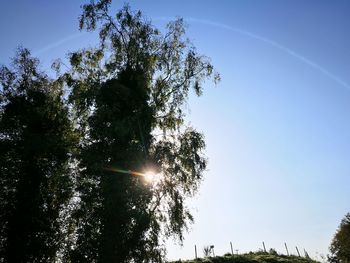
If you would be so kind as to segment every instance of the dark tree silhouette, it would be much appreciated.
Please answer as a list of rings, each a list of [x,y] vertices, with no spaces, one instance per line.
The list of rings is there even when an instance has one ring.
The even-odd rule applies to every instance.
[[[332,262],[349,263],[350,261],[350,213],[349,213],[345,215],[345,216],[342,220],[340,225],[332,241],[330,248],[331,254],[329,257],[329,261]]]
[[[193,218],[185,203],[186,198],[195,195],[206,166],[206,161],[202,153],[205,146],[202,134],[185,125],[183,108],[191,89],[199,96],[202,92],[202,81],[208,77],[213,76],[215,81],[220,80],[207,58],[198,54],[189,41],[184,38],[185,29],[181,18],[168,24],[167,31],[164,35],[155,28],[138,12],[132,12],[127,5],[114,16],[109,14],[110,1],[102,0],[83,6],[83,13],[80,20],[80,28],[90,31],[100,28],[100,45],[93,49],[86,49],[70,54],[71,70],[60,76],[71,90],[70,101],[73,106],[75,119],[81,135],[77,186],[78,206],[72,216],[76,226],[74,243],[65,254],[64,260],[74,262],[161,262],[165,252],[161,239],[175,235],[182,242],[184,231]],[[151,169],[163,175],[157,183],[148,183],[140,176],[135,176],[121,171],[133,171],[144,172]]]
[[[0,71],[0,163],[0,262],[54,262],[62,240],[61,217],[65,206],[71,197],[72,186],[68,171],[69,154],[72,150],[74,135],[72,131],[72,126],[68,118],[68,111],[62,100],[62,85],[49,79],[46,75],[38,70],[38,61],[31,57],[27,49],[20,48],[13,62],[14,68],[10,69],[2,65]]]

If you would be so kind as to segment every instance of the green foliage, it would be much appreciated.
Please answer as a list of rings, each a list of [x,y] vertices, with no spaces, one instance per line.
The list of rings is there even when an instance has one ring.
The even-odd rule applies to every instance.
[[[277,251],[275,249],[271,248],[270,247],[269,254],[274,255],[278,255]]]
[[[210,257],[211,253],[211,249],[210,246],[204,246],[203,249],[203,253],[204,257]]]
[[[174,236],[182,242],[184,232],[193,218],[184,201],[196,193],[206,167],[206,160],[202,152],[205,147],[203,135],[184,123],[185,113],[183,109],[191,89],[199,96],[202,92],[202,82],[211,76],[217,82],[220,76],[214,72],[213,67],[206,57],[198,54],[196,50],[184,36],[185,30],[182,18],[170,23],[164,35],[138,12],[133,12],[127,5],[114,15],[109,14],[110,0],[101,0],[83,6],[83,13],[80,18],[80,29],[99,30],[100,45],[92,49],[84,49],[70,54],[71,70],[61,75],[60,80],[64,80],[70,90],[69,100],[73,109],[74,120],[81,135],[79,156],[77,188],[78,204],[72,216],[75,227],[75,240],[64,253],[64,260],[74,262],[161,262],[165,252],[162,243],[163,238]],[[157,183],[149,184],[140,177],[115,172],[116,170],[145,172],[149,169],[161,174],[161,178]]]
[[[0,72],[0,174],[0,211],[0,262],[162,262],[166,251],[163,246],[165,238],[174,237],[182,242],[183,234],[194,219],[186,205],[186,199],[197,193],[207,163],[203,153],[205,146],[203,135],[184,123],[185,107],[190,92],[201,96],[203,81],[212,77],[215,83],[220,79],[207,57],[200,54],[185,36],[185,27],[182,19],[169,23],[164,35],[138,12],[132,12],[127,4],[114,15],[109,14],[110,0],[100,0],[83,6],[83,12],[80,18],[80,29],[99,30],[100,44],[95,48],[83,49],[69,54],[70,70],[61,73],[59,59],[51,66],[58,72],[58,78],[54,81],[38,69],[38,61],[31,57],[28,50],[20,49],[13,62],[14,68],[1,67]],[[146,182],[142,176],[149,169],[162,175],[157,182]]]
[[[208,258],[200,258],[196,260],[180,261],[186,263],[196,263],[200,262],[215,263],[318,263],[311,259],[300,257],[295,256],[277,255],[273,255],[266,253],[255,252],[255,253],[236,255],[225,254],[224,256],[220,256]]]
[[[73,146],[76,139],[68,115],[68,108],[63,104],[62,95],[62,86],[58,83],[49,79],[46,75],[38,70],[38,61],[30,56],[30,51],[20,48],[13,62],[14,68],[10,69],[4,66],[0,70],[1,99],[0,136],[0,189],[0,226],[0,254],[1,262],[54,262],[56,254],[61,247],[61,241],[63,237],[64,217],[64,212],[72,195],[72,181],[69,175],[69,154],[73,153]]]
[[[349,213],[345,215],[345,216],[342,220],[340,225],[332,241],[330,248],[331,254],[329,257],[329,261],[332,262],[336,262],[345,263],[350,262],[350,213]]]

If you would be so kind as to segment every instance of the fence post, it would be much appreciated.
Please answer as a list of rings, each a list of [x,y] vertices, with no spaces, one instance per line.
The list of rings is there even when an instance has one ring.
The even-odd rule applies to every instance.
[[[266,254],[266,248],[263,240],[262,244],[263,244],[264,251]]]
[[[289,256],[289,252],[287,246],[286,242],[285,244],[284,242],[287,253],[288,257]]]
[[[195,259],[197,259],[197,249],[195,244]]]
[[[233,255],[233,251],[232,242],[230,242],[231,252],[232,256]]]
[[[300,254],[298,249],[296,245],[296,250],[298,254],[299,258],[300,256]]]

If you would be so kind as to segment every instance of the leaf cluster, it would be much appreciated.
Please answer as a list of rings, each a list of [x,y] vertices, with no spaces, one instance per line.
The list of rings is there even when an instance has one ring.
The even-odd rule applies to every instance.
[[[332,254],[330,257],[330,261],[333,262],[350,262],[350,213],[349,213],[344,216],[344,217],[341,222],[340,226],[335,234],[330,247],[330,250]]]
[[[78,140],[68,116],[68,108],[64,104],[62,96],[62,84],[52,80],[38,69],[38,60],[31,57],[27,49],[19,48],[13,62],[13,68],[2,66],[0,70],[1,101],[0,122],[0,175],[0,221],[1,225],[0,236],[0,257],[6,262],[29,262],[34,259],[43,262],[53,261],[61,247],[63,236],[64,221],[61,216],[72,197],[73,184],[69,174],[70,155],[74,154],[74,145]]]

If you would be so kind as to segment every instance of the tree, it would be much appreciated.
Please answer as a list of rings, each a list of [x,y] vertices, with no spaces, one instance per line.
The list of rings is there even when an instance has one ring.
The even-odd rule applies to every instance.
[[[329,260],[332,262],[349,263],[350,261],[350,213],[349,213],[345,215],[345,216],[342,220],[340,225],[332,241],[330,248],[330,250],[332,254],[333,255],[329,256]]]
[[[51,80],[48,76],[38,70],[38,61],[30,56],[30,52],[26,49],[20,48],[13,62],[14,66],[12,69],[2,66],[0,70],[0,171],[0,212],[0,262],[54,262],[62,240],[62,216],[65,206],[71,197],[72,183],[68,173],[69,167],[69,158],[75,138],[68,115],[68,108],[63,104],[62,95],[62,84]]]
[[[79,162],[79,174],[76,191],[79,198],[79,205],[73,216],[76,226],[76,240],[72,250],[67,251],[65,260],[75,262],[160,262],[165,253],[162,247],[162,238],[176,236],[182,243],[184,231],[193,218],[185,203],[186,198],[194,195],[197,191],[206,167],[206,160],[202,152],[205,147],[203,135],[184,123],[185,113],[183,109],[191,89],[199,96],[202,92],[202,83],[204,79],[213,76],[215,81],[219,79],[208,59],[200,54],[184,36],[185,32],[183,20],[179,19],[168,24],[166,33],[162,34],[147,21],[140,12],[132,12],[127,5],[114,16],[109,14],[110,0],[101,0],[83,6],[83,11],[80,21],[80,28],[90,31],[100,28],[100,43],[97,48],[85,49],[70,54],[71,70],[61,76],[71,89],[70,100],[73,106],[75,119],[81,135]],[[162,175],[156,183],[147,183],[142,176],[148,170],[152,170]]]

